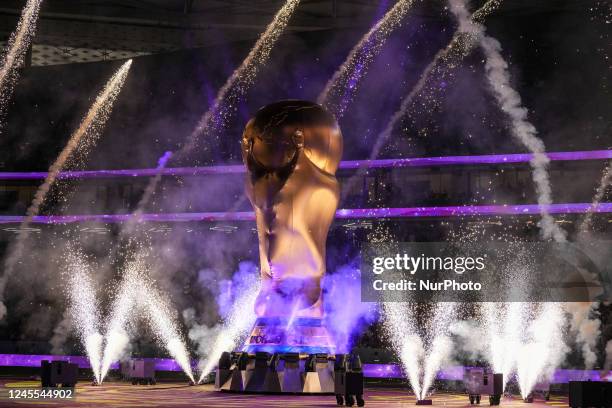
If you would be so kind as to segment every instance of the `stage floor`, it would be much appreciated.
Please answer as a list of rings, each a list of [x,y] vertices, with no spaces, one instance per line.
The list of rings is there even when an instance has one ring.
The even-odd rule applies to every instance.
[[[190,386],[183,383],[160,383],[154,386],[134,386],[126,383],[112,382],[96,387],[82,383],[77,385],[76,399],[68,400],[8,400],[6,388],[27,387],[37,387],[41,383],[32,381],[5,381],[0,381],[2,399],[0,403],[0,407],[32,407],[36,406],[75,407],[240,407],[277,407],[281,408],[304,407],[336,407],[334,396],[271,396],[224,393],[214,391],[212,385]],[[415,397],[404,390],[384,388],[368,388],[365,395],[366,407],[375,407],[386,408],[415,406]],[[504,398],[500,407],[522,407],[526,408],[547,407],[568,407],[567,398],[553,396],[549,402],[537,401],[532,404],[526,404],[517,398]],[[439,393],[433,396],[433,407],[471,407],[466,395],[446,393]],[[488,398],[484,397],[482,406],[488,406]]]

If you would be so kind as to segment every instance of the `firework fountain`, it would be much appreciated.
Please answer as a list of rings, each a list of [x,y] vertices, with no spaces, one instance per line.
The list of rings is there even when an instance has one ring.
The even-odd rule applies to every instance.
[[[123,280],[115,294],[114,300],[111,307],[111,315],[106,329],[104,355],[101,365],[101,381],[105,378],[112,363],[120,358],[128,347],[130,338],[128,330],[132,323],[132,313],[142,299],[134,295],[134,288],[139,286],[137,271],[144,270],[143,259],[138,257],[124,270]],[[119,231],[118,243],[111,250],[108,258],[112,263],[121,247],[122,240],[133,231],[143,211],[138,204],[137,209]],[[154,193],[153,186],[149,184],[140,201],[149,200]],[[171,152],[167,152],[160,158],[157,169],[163,168],[171,156]],[[134,239],[128,238],[128,247],[136,246]],[[155,179],[161,178],[161,173],[157,173]]]
[[[135,259],[124,271],[123,280],[116,292],[111,306],[111,310],[104,337],[105,342],[101,370],[101,380],[104,380],[113,362],[118,360],[123,354],[129,343],[129,332],[130,328],[133,323],[133,312],[136,308],[135,288],[139,286],[138,285],[136,273],[141,270],[141,259]]]
[[[452,353],[452,344],[449,334],[449,326],[455,318],[456,304],[452,302],[440,302],[434,304],[433,316],[428,321],[424,337],[419,334],[418,325],[414,314],[422,305],[407,303],[385,302],[382,308],[385,331],[394,348],[398,353],[404,370],[407,375],[413,391],[418,401],[426,398],[438,371],[449,359]]]
[[[430,335],[431,341],[424,363],[423,378],[423,384],[421,388],[421,399],[425,399],[438,371],[449,360],[452,350],[452,343],[449,336],[449,326],[455,318],[456,304],[452,302],[440,302],[435,305],[434,315],[431,321],[431,331]]]
[[[405,303],[385,302],[382,307],[385,331],[393,347],[399,355],[403,370],[407,375],[415,396],[420,399],[421,393],[421,383],[422,371],[420,363],[420,359],[423,353],[423,342],[418,334],[416,321],[414,316],[415,308],[411,304]]]
[[[68,142],[50,167],[43,183],[37,190],[30,206],[27,210],[25,219],[21,222],[17,238],[10,248],[4,264],[4,274],[0,278],[0,320],[5,316],[6,308],[2,302],[6,285],[14,269],[21,258],[27,241],[26,231],[32,220],[39,212],[50,190],[56,181],[61,170],[73,163],[82,163],[93,148],[102,132],[111,112],[115,101],[124,84],[133,60],[127,60],[106,84],[103,90],[97,97],[79,126],[71,136]]]
[[[19,77],[19,70],[23,65],[27,51],[31,45],[32,39],[35,35],[39,12],[42,0],[28,0],[23,10],[16,29],[11,35],[8,42],[6,50],[4,52],[0,66],[0,119],[5,113],[11,96],[16,83]],[[0,123],[1,128],[3,123]]]
[[[79,250],[71,248],[67,251],[67,266],[63,272],[69,282],[67,287],[69,303],[68,313],[78,333],[80,339],[83,344],[93,372],[95,383],[101,383],[101,368],[102,336],[100,332],[100,307],[93,278],[93,272],[90,264]]]
[[[260,284],[259,277],[254,274],[246,282],[242,282],[242,286],[236,296],[229,312],[215,338],[208,354],[200,363],[201,371],[198,383],[201,383],[204,379],[215,367],[222,353],[228,350],[232,350],[241,344],[255,322],[256,316],[252,312],[255,306],[255,302],[260,289]]]
[[[138,282],[132,282],[140,286],[138,296],[141,297],[142,306],[149,325],[153,330],[159,343],[167,349],[170,354],[192,382],[195,383],[188,351],[184,340],[180,332],[177,321],[173,316],[174,312],[168,301],[159,290],[156,289],[152,282],[145,278],[141,278]]]
[[[434,315],[427,327],[431,329],[429,334],[431,346],[425,349],[423,339],[419,336],[413,312],[408,305],[385,303],[383,309],[383,317],[386,331],[394,347],[399,353],[401,362],[410,382],[417,399],[424,399],[427,395],[437,372],[449,357],[451,353],[451,341],[448,335],[448,329],[454,316],[456,305],[452,303],[438,303],[435,307]],[[443,77],[450,68],[455,65],[471,51],[476,44],[472,35],[463,31],[458,31],[453,38],[448,46],[437,53],[431,63],[427,66],[414,87],[402,101],[400,108],[392,117],[383,131],[378,137],[369,158],[375,159],[391,135],[396,125],[406,114],[416,97],[420,95],[434,75]],[[499,5],[500,0],[490,0],[471,16],[472,21],[481,21]],[[350,190],[357,179],[364,174],[365,168],[359,171],[345,183],[344,191]],[[328,85],[322,95],[326,95]]]
[[[122,274],[123,278],[116,293],[104,339],[105,343],[101,367],[100,381],[104,380],[112,363],[122,356],[129,342],[129,332],[137,317],[142,318],[154,332],[156,338],[161,345],[166,348],[192,382],[195,382],[188,352],[169,303],[145,272],[149,268],[145,260],[145,255],[140,253],[127,263]]]
[[[416,0],[399,0],[359,41],[352,49],[344,62],[332,76],[318,97],[317,102],[330,110],[340,120],[358,90],[360,81],[366,74],[376,55],[380,52],[389,36],[401,23],[404,17],[414,4]]]
[[[484,320],[483,324],[488,341],[487,358],[490,362],[495,373],[502,373],[506,384],[509,380],[511,375],[516,366],[517,355],[516,352],[521,346],[521,339],[522,325],[526,318],[525,304],[521,302],[513,302],[504,304],[487,303],[483,303],[481,312]]]
[[[563,341],[563,329],[565,321],[565,317],[562,305],[552,302],[536,305],[540,309],[525,332],[524,339],[517,351],[517,378],[522,398],[527,398],[538,381],[544,379],[550,378],[555,368],[560,364],[564,357],[566,347]]]

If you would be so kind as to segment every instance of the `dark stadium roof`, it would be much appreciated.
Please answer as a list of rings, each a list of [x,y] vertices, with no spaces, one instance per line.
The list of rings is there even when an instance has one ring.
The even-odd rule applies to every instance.
[[[207,47],[223,43],[255,39],[282,4],[280,0],[113,0],[72,1],[68,0],[47,0],[43,2],[39,29],[33,45],[32,65],[50,65],[120,59],[130,57],[189,48]],[[290,23],[290,31],[340,30],[353,28],[368,27],[383,5],[391,2],[368,0],[303,0]],[[580,0],[504,0],[496,15],[551,13],[571,10],[580,7]],[[26,0],[3,0],[0,5],[0,40],[7,39]],[[425,1],[413,11],[423,17],[440,18],[445,0]],[[476,0],[473,5],[480,5],[484,0]]]

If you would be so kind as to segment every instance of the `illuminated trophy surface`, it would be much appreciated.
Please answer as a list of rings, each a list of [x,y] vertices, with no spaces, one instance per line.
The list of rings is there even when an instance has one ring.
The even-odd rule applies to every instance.
[[[317,353],[331,353],[334,347],[322,322],[323,315],[322,280],[325,273],[325,250],[327,235],[339,202],[339,187],[335,174],[342,155],[342,136],[335,118],[321,106],[311,102],[298,100],[286,100],[262,107],[247,124],[242,137],[242,156],[247,169],[246,192],[255,211],[258,235],[261,277],[261,289],[255,304],[256,324],[245,345],[245,351]]]

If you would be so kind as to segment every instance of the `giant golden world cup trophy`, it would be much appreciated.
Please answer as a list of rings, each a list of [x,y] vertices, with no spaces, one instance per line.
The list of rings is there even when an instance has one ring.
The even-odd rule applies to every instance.
[[[311,102],[296,100],[286,100],[262,107],[247,124],[242,137],[242,156],[247,169],[246,190],[255,212],[259,243],[260,266],[262,285],[255,304],[256,324],[244,347],[245,351],[320,353],[333,353],[334,346],[322,321],[323,315],[322,279],[326,271],[325,254],[326,240],[339,200],[339,187],[335,174],[342,155],[342,136],[335,118],[321,106]]]

